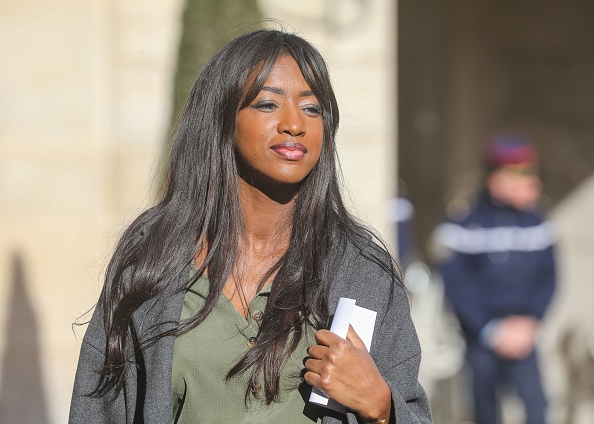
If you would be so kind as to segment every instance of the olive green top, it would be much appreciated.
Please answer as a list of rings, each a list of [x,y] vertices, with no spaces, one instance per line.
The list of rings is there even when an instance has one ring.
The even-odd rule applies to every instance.
[[[173,424],[218,423],[257,423],[261,424],[296,423],[321,423],[319,408],[307,402],[312,387],[301,381],[300,376],[309,346],[315,343],[315,332],[312,327],[307,328],[298,346],[282,369],[280,401],[266,405],[265,401],[257,398],[251,392],[246,406],[245,398],[250,370],[226,380],[227,373],[257,341],[258,330],[270,293],[269,285],[255,296],[250,305],[247,319],[243,318],[225,295],[221,294],[212,311],[199,326],[180,336],[175,340],[172,382]],[[203,276],[189,288],[184,298],[181,320],[192,317],[204,306],[208,291],[208,279]]]

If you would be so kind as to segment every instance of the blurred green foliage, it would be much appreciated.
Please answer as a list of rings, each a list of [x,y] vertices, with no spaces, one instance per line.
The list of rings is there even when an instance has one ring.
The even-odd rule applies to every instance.
[[[261,28],[262,16],[259,9],[257,0],[186,0],[185,10],[183,14],[182,31],[179,47],[174,83],[171,122],[172,128],[185,102],[192,85],[199,73],[210,58],[226,43],[242,33]]]

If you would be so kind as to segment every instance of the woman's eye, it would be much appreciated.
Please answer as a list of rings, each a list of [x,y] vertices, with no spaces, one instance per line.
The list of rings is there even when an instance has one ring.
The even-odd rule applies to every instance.
[[[271,111],[277,108],[277,106],[274,102],[270,101],[262,101],[254,104],[251,107],[258,110],[269,111]]]
[[[319,106],[313,105],[309,105],[302,109],[307,114],[311,116],[319,116],[321,113],[321,109]]]

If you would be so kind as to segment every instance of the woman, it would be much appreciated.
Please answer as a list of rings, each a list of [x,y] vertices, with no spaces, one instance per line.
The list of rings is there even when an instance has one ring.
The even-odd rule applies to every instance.
[[[166,190],[160,203],[141,214],[124,233],[108,266],[105,286],[83,342],[71,406],[70,423],[116,422],[177,423],[247,422],[276,423],[431,422],[427,399],[417,380],[420,350],[410,318],[406,294],[395,274],[390,255],[372,241],[368,231],[348,214],[341,200],[337,176],[335,136],[338,125],[338,109],[325,64],[318,51],[296,35],[264,29],[241,36],[224,46],[203,69],[190,94],[173,142]],[[351,327],[346,341],[325,329],[340,296],[357,299],[357,304],[378,312],[370,355]],[[345,416],[308,403],[310,385],[320,388],[350,411]]]

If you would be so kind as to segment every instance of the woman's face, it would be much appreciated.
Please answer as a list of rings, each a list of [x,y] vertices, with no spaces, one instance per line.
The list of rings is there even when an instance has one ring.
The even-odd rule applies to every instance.
[[[323,139],[323,122],[320,105],[303,76],[295,60],[288,54],[278,59],[260,92],[247,107],[239,111],[235,128],[234,139],[237,161],[241,177],[250,184],[266,187],[277,187],[281,185],[299,185],[311,171],[320,157]]]

